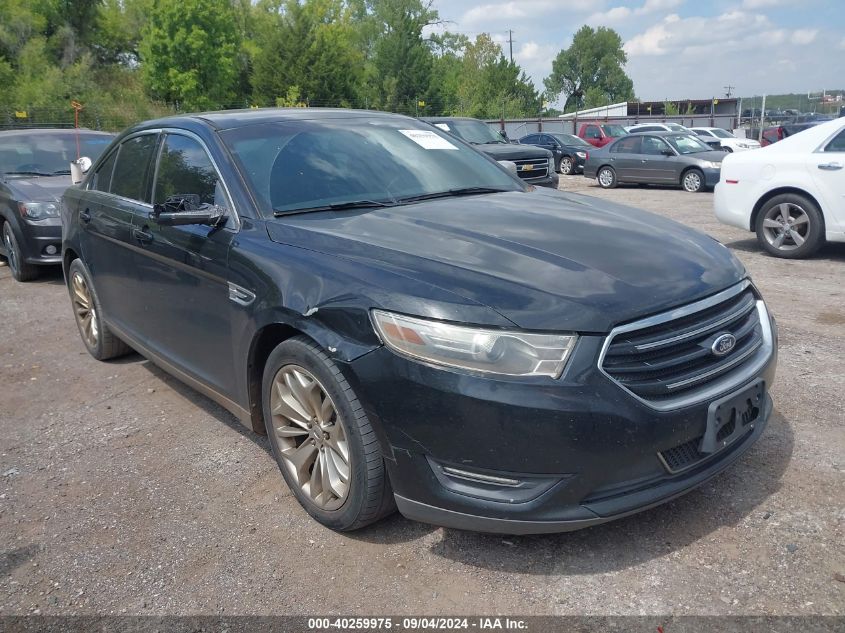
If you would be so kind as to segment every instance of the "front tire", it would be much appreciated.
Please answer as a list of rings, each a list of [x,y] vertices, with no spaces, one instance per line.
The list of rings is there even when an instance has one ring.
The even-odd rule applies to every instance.
[[[683,173],[681,180],[681,184],[684,190],[691,193],[703,192],[705,188],[705,181],[703,172],[697,168],[693,168]]]
[[[616,187],[618,183],[617,176],[615,170],[608,166],[602,166],[597,173],[597,181],[600,186],[605,189],[611,189]]]
[[[39,272],[37,267],[25,262],[20,247],[10,222],[3,222],[2,237],[7,255],[7,262],[14,278],[19,282],[24,282],[31,281],[37,278]]]
[[[262,396],[265,425],[274,456],[286,482],[304,509],[315,519],[327,527],[339,531],[356,530],[374,522],[395,510],[393,495],[379,444],[372,426],[354,392],[335,363],[310,338],[299,336],[283,342],[270,354],[264,370]]]
[[[572,175],[574,168],[574,164],[571,157],[567,156],[563,156],[560,161],[560,166],[559,170],[562,175]]]
[[[795,259],[808,257],[818,250],[824,242],[824,225],[822,213],[814,202],[801,194],[781,194],[767,201],[756,217],[755,227],[758,243],[770,254],[780,258]]]
[[[94,289],[89,271],[80,259],[75,259],[68,268],[68,288],[77,325],[83,342],[87,350],[95,359],[103,361],[129,354],[133,350],[115,335],[102,320],[103,311],[101,305]]]

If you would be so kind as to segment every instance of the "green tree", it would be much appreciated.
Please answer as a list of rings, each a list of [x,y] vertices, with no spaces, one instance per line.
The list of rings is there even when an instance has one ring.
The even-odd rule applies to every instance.
[[[363,73],[364,54],[354,43],[354,26],[351,12],[342,0],[286,0],[279,6],[268,4],[257,5],[261,14],[258,20],[259,45],[254,49],[252,63],[253,100],[260,104],[271,104],[280,98],[286,98],[290,89],[295,87],[298,99],[314,105],[351,106],[357,101]]]
[[[551,74],[543,81],[548,93],[555,96],[564,95],[565,99],[564,111],[570,111],[584,107],[594,107],[634,99],[633,81],[626,75],[624,68],[627,58],[621,38],[613,29],[602,27],[595,29],[585,25],[577,31],[569,48],[560,51],[553,61]]]
[[[170,103],[177,103],[185,110],[218,108],[232,102],[236,96],[235,89],[240,68],[238,55],[239,45],[236,16],[230,0],[156,0],[148,16],[149,22],[143,31],[139,47],[142,76],[146,86],[152,96]]]

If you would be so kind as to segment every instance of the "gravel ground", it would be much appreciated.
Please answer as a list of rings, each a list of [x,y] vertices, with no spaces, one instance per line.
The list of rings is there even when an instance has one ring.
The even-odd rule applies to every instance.
[[[707,232],[729,246],[746,264],[779,320],[781,336],[780,372],[773,389],[776,408],[768,430],[745,458],[705,486],[662,507],[610,524],[563,535],[505,538],[430,527],[395,516],[365,530],[344,536],[324,529],[308,517],[285,488],[264,438],[249,433],[224,410],[135,355],[112,363],[97,363],[83,350],[59,272],[27,285],[14,283],[7,267],[0,267],[0,505],[0,614],[471,614],[845,614],[845,442],[842,394],[845,390],[845,303],[842,279],[845,248],[829,246],[812,260],[791,262],[763,256],[750,234],[715,223],[711,196],[666,189],[621,188],[604,192],[582,177],[564,177],[561,188],[646,208]]]

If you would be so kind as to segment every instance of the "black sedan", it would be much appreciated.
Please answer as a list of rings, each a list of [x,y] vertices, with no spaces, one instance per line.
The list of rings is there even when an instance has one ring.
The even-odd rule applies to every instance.
[[[535,133],[524,136],[518,140],[520,144],[529,144],[544,148],[552,152],[555,159],[555,170],[564,175],[581,173],[589,151],[596,148],[579,137],[570,134],[556,133]]]
[[[307,513],[334,530],[358,529],[393,511],[434,524],[493,532],[519,533],[565,531],[601,523],[667,501],[703,483],[735,461],[759,438],[771,413],[777,341],[774,322],[740,262],[714,239],[664,218],[594,198],[529,186],[457,138],[417,120],[392,114],[342,110],[276,109],[220,112],[149,121],[124,132],[91,170],[82,186],[67,189],[62,207],[64,264],[74,313],[85,346],[96,359],[114,358],[133,348],[229,409],[251,429],[267,435],[283,477]]]
[[[113,139],[114,135],[86,130],[50,129],[27,129],[0,132],[0,236],[0,255],[6,257],[14,278],[19,281],[28,281],[37,277],[39,266],[61,264],[61,227],[59,214],[60,196],[70,184],[70,162],[82,156],[96,160]]]
[[[629,134],[598,150],[590,151],[584,170],[584,177],[595,178],[602,188],[613,188],[622,183],[657,184],[681,186],[687,192],[699,192],[711,189],[719,182],[722,162],[726,153],[711,148],[692,134],[667,132]]]

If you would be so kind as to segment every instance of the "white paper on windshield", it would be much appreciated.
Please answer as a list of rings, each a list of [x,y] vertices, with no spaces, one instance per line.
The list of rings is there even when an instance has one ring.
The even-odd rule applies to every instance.
[[[450,130],[449,126],[445,123],[434,123],[435,127],[437,127],[445,131],[449,132]]]
[[[442,150],[457,150],[458,148],[447,140],[428,130],[397,130],[401,133],[425,149]]]

